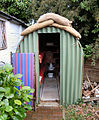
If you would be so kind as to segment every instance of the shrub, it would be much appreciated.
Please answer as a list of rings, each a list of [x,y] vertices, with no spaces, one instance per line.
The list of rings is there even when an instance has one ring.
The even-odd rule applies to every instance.
[[[13,67],[11,65],[7,64],[5,65],[3,66],[5,67],[0,67],[0,120],[24,120],[24,119],[26,116],[26,112],[27,110],[31,110],[33,108],[28,104],[25,103],[31,101],[32,101],[33,96],[29,94],[34,92],[34,89],[30,89],[30,87],[28,86],[24,86],[24,83],[23,85],[20,79],[22,76],[23,75],[19,74],[14,75],[12,71],[13,69]],[[22,85],[21,89],[19,90],[14,86],[19,86]]]

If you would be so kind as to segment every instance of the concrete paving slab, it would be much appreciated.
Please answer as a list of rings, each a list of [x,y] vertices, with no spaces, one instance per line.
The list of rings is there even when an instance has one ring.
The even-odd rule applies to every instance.
[[[58,82],[56,78],[48,78],[47,80],[47,77],[44,81],[43,89],[42,92],[41,101],[54,101],[59,100],[59,94],[58,91],[59,93],[58,88]]]

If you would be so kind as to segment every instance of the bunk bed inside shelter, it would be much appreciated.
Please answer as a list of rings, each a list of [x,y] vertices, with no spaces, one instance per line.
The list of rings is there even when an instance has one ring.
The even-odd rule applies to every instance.
[[[52,13],[48,13],[41,16],[36,23],[30,26],[21,33],[22,36],[24,36],[23,40],[20,42],[17,48],[17,52],[28,53],[32,53],[32,52],[36,53],[36,73],[37,79],[36,83],[37,89],[37,104],[39,100],[44,101],[60,101],[60,104],[69,104],[74,103],[77,99],[81,97],[81,93],[82,75],[83,55],[83,51],[80,42],[78,41],[81,37],[80,33],[75,30],[71,25],[72,22],[70,21],[66,18],[56,14]]]

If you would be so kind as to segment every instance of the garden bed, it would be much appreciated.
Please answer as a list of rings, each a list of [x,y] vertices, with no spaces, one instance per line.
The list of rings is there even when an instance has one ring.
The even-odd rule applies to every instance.
[[[99,116],[99,106],[97,105],[92,105],[90,102],[89,104],[83,103],[84,104],[80,103],[79,105],[68,105],[70,106],[66,107],[65,112],[65,120],[98,120]]]

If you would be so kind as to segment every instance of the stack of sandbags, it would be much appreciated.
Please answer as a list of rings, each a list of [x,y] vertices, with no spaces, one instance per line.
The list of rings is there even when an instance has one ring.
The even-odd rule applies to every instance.
[[[54,23],[51,25],[49,26],[52,26],[65,30],[70,33],[74,36],[79,39],[80,37],[81,39],[81,36],[79,32],[78,32],[73,28],[69,26],[65,26],[57,24],[58,23]]]
[[[71,26],[72,21],[70,21],[66,18],[57,14],[53,13],[47,13],[43,15],[38,19],[37,23],[41,23],[48,20],[52,20],[58,24],[66,26]]]
[[[41,23],[37,23],[32,25],[27,28],[22,32],[21,33],[22,36],[26,35],[32,32],[45,27],[50,25],[54,23],[54,21],[52,20],[47,20],[49,21],[45,21]]]
[[[79,32],[78,32],[73,28],[71,26],[72,21],[70,21],[66,18],[57,14],[53,13],[47,13],[43,15],[38,19],[37,23],[31,26],[24,30],[21,34],[22,36],[25,35],[26,35],[32,32],[45,27],[49,26],[53,26],[67,31],[77,38],[81,38],[81,36]]]

